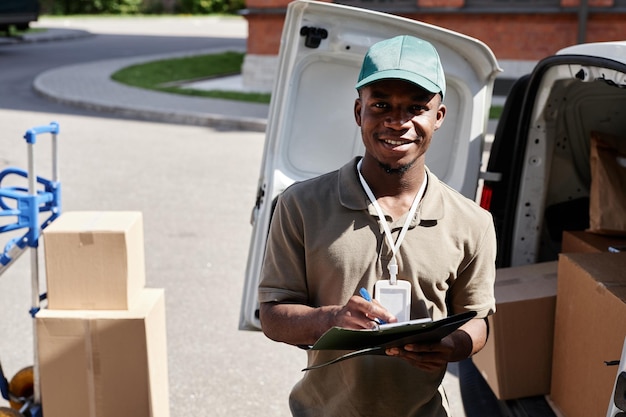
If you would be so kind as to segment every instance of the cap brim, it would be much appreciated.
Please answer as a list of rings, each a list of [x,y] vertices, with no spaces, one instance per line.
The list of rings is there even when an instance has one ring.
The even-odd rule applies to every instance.
[[[388,70],[377,72],[365,78],[357,83],[355,88],[359,89],[365,86],[378,81],[390,79],[394,79],[406,81],[414,84],[432,93],[438,93],[442,92],[441,88],[429,80],[413,72],[397,69],[392,70]]]

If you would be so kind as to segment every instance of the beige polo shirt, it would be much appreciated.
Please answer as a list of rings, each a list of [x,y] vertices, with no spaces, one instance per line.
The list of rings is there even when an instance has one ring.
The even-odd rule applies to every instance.
[[[356,169],[357,157],[339,170],[290,186],[280,197],[272,220],[259,290],[259,302],[299,303],[315,307],[326,305],[342,305],[363,286],[372,292],[376,280],[389,278],[387,266],[392,254],[375,210],[361,186]],[[427,189],[398,252],[398,278],[412,283],[411,318],[423,317],[426,311],[434,320],[472,309],[478,313],[477,317],[485,317],[495,311],[494,285],[496,243],[493,222],[489,213],[438,180],[429,170]],[[440,384],[445,372],[434,374],[418,370],[401,359],[381,356],[369,356],[352,359],[305,373],[304,377],[293,389],[290,401],[295,416],[448,416],[447,402]],[[309,366],[338,356],[336,351],[308,351]],[[405,217],[393,221],[387,217],[395,239],[405,222]]]

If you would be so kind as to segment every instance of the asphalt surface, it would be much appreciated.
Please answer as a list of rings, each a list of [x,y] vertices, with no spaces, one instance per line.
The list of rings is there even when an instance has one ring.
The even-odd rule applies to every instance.
[[[139,210],[144,216],[147,286],[165,289],[167,323],[170,408],[171,416],[288,416],[287,398],[290,388],[300,377],[307,358],[301,350],[267,340],[260,332],[238,331],[237,324],[251,227],[249,221],[254,202],[261,159],[268,106],[150,92],[115,84],[108,78],[113,71],[131,64],[159,59],[165,56],[150,55],[69,65],[48,70],[35,77],[32,88],[47,99],[73,108],[97,111],[92,114],[0,109],[0,166],[26,166],[25,147],[20,139],[28,128],[56,120],[61,126],[59,154],[64,210]],[[183,19],[160,21],[125,19],[89,19],[66,21],[40,21],[37,26],[50,29],[18,42],[62,42],[73,37],[115,33],[156,34],[167,36],[247,36],[245,21],[202,20],[196,26]],[[0,357],[4,371],[9,377],[22,367],[33,363],[29,278],[32,270],[27,254],[0,277]],[[452,363],[445,382],[454,417],[464,417],[456,375],[456,366]],[[52,165],[46,142],[37,146],[37,174],[47,177]],[[177,52],[176,56],[207,52],[195,50]]]

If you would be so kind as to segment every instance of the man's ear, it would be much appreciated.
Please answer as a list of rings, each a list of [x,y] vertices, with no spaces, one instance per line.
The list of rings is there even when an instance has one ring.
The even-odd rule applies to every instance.
[[[361,126],[361,115],[360,115],[362,103],[360,98],[357,98],[356,100],[355,98],[354,111],[355,120],[358,126]]]
[[[437,113],[435,125],[435,130],[439,129],[443,123],[447,109],[445,105],[440,103]]]

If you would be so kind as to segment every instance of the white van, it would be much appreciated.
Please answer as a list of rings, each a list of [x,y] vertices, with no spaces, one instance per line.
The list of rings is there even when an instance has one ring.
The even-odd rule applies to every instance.
[[[410,34],[431,41],[440,53],[447,80],[446,121],[435,135],[425,163],[439,178],[469,198],[475,199],[481,189],[481,205],[493,214],[498,238],[497,267],[515,266],[557,259],[563,230],[584,230],[589,224],[590,165],[589,161],[590,135],[593,130],[626,138],[626,41],[572,46],[539,62],[531,74],[521,77],[513,86],[507,98],[490,151],[488,167],[481,167],[494,80],[500,70],[493,52],[481,41],[448,30],[387,14],[329,3],[299,0],[289,5],[282,36],[277,80],[272,94],[265,146],[256,199],[252,212],[252,232],[242,300],[239,327],[243,330],[259,330],[257,290],[269,225],[276,197],[292,183],[335,170],[363,150],[359,131],[353,117],[353,104],[357,94],[354,88],[364,53],[372,43],[401,34]],[[542,397],[502,404],[496,400],[482,379],[469,360],[462,363],[461,388],[468,417],[510,415],[514,408],[517,415],[554,416]]]

